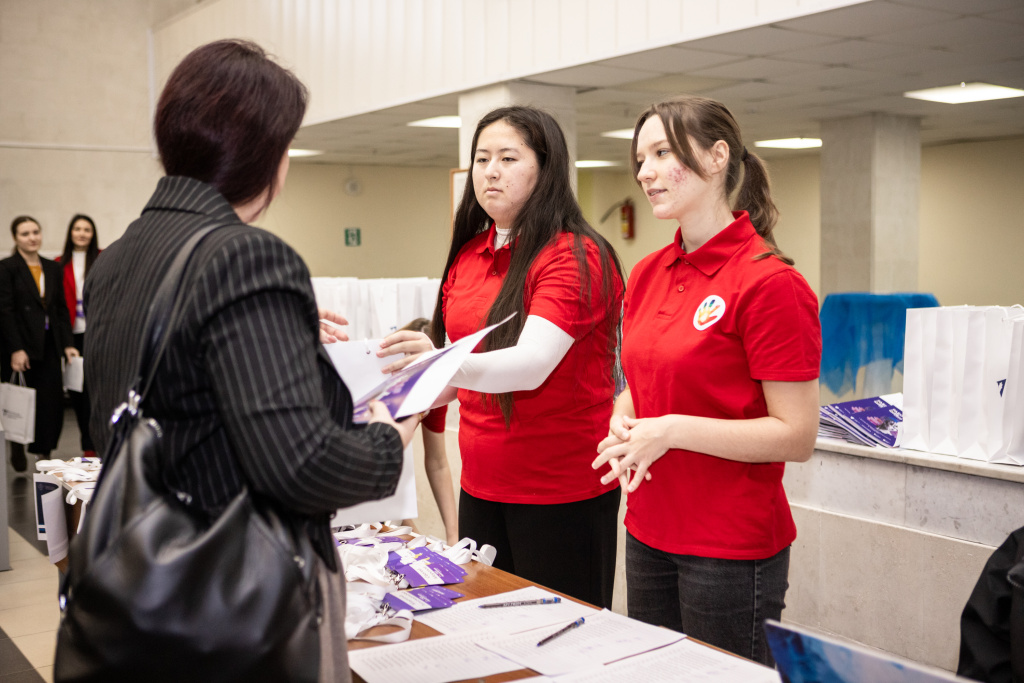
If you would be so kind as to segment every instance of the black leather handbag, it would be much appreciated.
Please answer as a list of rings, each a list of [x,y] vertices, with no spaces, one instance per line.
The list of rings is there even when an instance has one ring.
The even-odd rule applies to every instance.
[[[212,521],[187,507],[187,494],[166,490],[159,472],[170,459],[162,452],[160,424],[143,415],[142,407],[181,307],[178,292],[186,264],[201,239],[217,226],[210,226],[193,235],[176,257],[149,310],[140,356],[138,378],[113,416],[114,429],[101,478],[83,528],[71,544],[68,571],[60,589],[61,616],[53,677],[58,681],[316,681],[319,675],[321,603],[317,581],[315,550],[300,520],[243,491]]]

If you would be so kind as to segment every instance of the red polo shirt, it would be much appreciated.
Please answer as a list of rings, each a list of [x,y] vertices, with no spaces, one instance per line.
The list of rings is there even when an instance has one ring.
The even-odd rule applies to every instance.
[[[590,466],[598,443],[607,433],[612,406],[614,353],[609,343],[616,315],[621,305],[622,287],[616,273],[614,301],[609,305],[602,293],[602,267],[597,246],[585,239],[590,278],[591,301],[581,301],[578,264],[572,249],[575,237],[565,233],[540,252],[529,271],[524,292],[526,314],[545,318],[575,339],[565,357],[537,390],[514,392],[515,405],[511,428],[507,430],[500,408],[479,392],[459,389],[460,419],[459,439],[462,461],[461,487],[475,497],[502,503],[557,504],[589,499],[613,489],[618,483],[604,486]],[[455,341],[483,327],[489,310],[508,271],[510,252],[508,245],[494,252],[494,227],[465,244],[452,266],[442,290],[445,324],[449,338]]]
[[[769,415],[760,381],[808,381],[818,378],[821,350],[817,298],[797,270],[775,258],[754,259],[768,249],[744,212],[737,212],[733,223],[692,253],[683,252],[680,232],[672,244],[646,257],[633,269],[628,282],[624,308],[622,362],[638,418],[677,414],[726,419],[751,419]],[[784,463],[749,464],[673,448],[650,467],[652,478],[628,496],[627,528],[639,541],[666,552],[727,559],[764,559],[777,553],[795,540],[796,530],[782,483]]]

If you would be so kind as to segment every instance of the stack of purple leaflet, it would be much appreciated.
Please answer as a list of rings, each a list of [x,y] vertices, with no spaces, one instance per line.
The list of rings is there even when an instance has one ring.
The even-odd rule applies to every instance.
[[[383,601],[389,605],[395,610],[409,610],[414,612],[419,611],[451,607],[454,603],[452,599],[464,596],[460,593],[440,586],[427,586],[397,593],[390,593],[384,596]]]
[[[411,587],[462,583],[467,571],[446,557],[425,547],[413,548],[415,549],[403,548],[389,552],[387,567],[405,578]]]
[[[903,416],[901,409],[886,399],[892,398],[899,404],[898,394],[892,396],[868,398],[824,406],[820,408],[819,436],[845,439],[854,443],[891,448],[896,448],[899,426],[902,422]]]

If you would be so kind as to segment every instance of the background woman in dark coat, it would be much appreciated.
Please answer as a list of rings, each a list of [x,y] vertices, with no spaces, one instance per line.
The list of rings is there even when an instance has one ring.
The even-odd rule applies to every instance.
[[[42,238],[39,222],[28,216],[19,216],[12,221],[11,230],[15,243],[13,255],[0,262],[0,339],[4,381],[10,380],[13,372],[23,372],[27,385],[36,389],[35,441],[28,446],[29,452],[45,457],[57,446],[63,423],[63,387],[60,361],[62,353],[69,359],[79,355],[73,344],[69,319],[62,283],[62,271],[58,264],[39,255]],[[27,462],[22,445],[11,443],[12,466],[18,471],[25,471]]]

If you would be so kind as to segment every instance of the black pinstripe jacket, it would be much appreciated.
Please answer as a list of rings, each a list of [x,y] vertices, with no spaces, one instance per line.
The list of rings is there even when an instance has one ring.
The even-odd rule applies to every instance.
[[[145,316],[155,291],[181,245],[198,229],[213,222],[225,224],[204,239],[185,275],[185,314],[173,334],[143,411],[164,427],[164,452],[174,459],[162,469],[167,487],[191,495],[194,504],[215,515],[243,485],[313,519],[310,531],[330,566],[336,566],[325,517],[337,508],[389,495],[395,490],[402,463],[402,445],[398,433],[385,423],[363,428],[352,424],[351,397],[319,343],[317,310],[307,268],[296,252],[273,234],[241,223],[229,203],[210,185],[185,177],[164,177],[138,220],[96,260],[85,286],[84,303],[88,313],[85,362],[92,405],[91,434],[101,454],[110,438],[109,417],[133,382]]]

